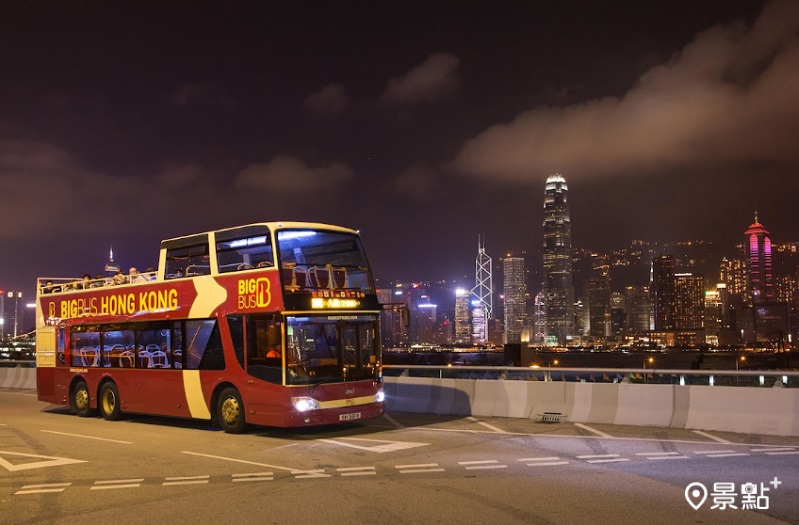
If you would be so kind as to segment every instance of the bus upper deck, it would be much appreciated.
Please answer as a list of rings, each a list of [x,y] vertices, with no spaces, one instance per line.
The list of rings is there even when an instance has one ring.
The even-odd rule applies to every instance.
[[[201,276],[226,277],[236,276],[240,306],[246,308],[249,304],[254,309],[265,306],[265,299],[270,298],[270,308],[274,308],[274,292],[279,289],[283,307],[288,310],[322,310],[332,308],[378,308],[373,279],[357,231],[325,224],[293,222],[270,222],[253,224],[165,240],[161,242],[158,270],[114,280],[113,276],[95,279],[61,278],[39,278],[37,294],[62,294],[77,295],[109,286],[144,285]],[[246,275],[258,270],[274,270],[275,275],[271,280],[247,279]],[[43,311],[45,318],[67,318],[72,316]],[[271,282],[280,286],[264,288]],[[166,307],[161,300],[161,308]]]

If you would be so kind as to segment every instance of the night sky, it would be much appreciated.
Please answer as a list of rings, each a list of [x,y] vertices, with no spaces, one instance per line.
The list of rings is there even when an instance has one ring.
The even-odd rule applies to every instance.
[[[73,276],[101,272],[110,246],[123,267],[156,265],[160,239],[257,221],[302,220],[334,223],[360,229],[379,281],[456,278],[473,285],[478,234],[485,234],[488,253],[496,259],[507,251],[540,251],[544,181],[557,171],[568,180],[574,246],[602,250],[627,246],[632,239],[659,241],[705,239],[731,251],[757,212],[775,242],[799,241],[799,2],[795,0],[543,1],[505,2],[121,2],[3,2],[0,17],[0,287],[32,292],[36,276]]]

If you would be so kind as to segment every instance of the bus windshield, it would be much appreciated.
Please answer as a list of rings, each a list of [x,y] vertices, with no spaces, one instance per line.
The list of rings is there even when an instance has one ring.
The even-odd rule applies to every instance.
[[[371,294],[375,293],[373,281],[363,248],[357,235],[351,233],[317,230],[290,229],[277,231],[277,245],[280,266],[283,272],[284,288],[289,291],[321,289],[340,290],[351,290]]]
[[[287,342],[287,384],[313,384],[370,379],[378,379],[380,370],[380,360],[379,349],[376,337],[378,318],[372,315],[345,316],[288,317],[286,326]]]

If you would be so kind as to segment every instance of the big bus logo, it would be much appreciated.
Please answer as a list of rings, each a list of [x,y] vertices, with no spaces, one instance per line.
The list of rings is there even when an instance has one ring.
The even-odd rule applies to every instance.
[[[238,309],[244,309],[260,308],[267,307],[271,302],[271,281],[267,278],[259,278],[255,279],[246,279],[238,280]]]

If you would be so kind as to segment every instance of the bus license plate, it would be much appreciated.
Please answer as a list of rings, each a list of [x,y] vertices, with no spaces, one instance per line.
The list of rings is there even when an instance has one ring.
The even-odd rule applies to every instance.
[[[347,421],[356,420],[361,418],[361,414],[360,412],[356,412],[354,413],[342,414],[339,416],[339,420],[342,421]]]

